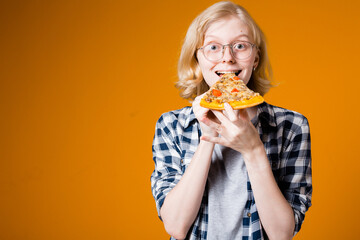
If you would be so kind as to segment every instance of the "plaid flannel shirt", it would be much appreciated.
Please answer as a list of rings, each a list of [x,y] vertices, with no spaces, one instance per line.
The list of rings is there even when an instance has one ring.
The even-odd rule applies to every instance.
[[[258,106],[257,115],[255,119],[255,124],[265,148],[277,184],[294,211],[295,227],[294,235],[299,231],[307,210],[311,205],[312,186],[311,165],[310,136],[309,127],[307,119],[298,113],[264,103]],[[180,180],[197,148],[201,134],[200,126],[190,106],[163,114],[158,120],[152,148],[155,168],[151,176],[151,186],[158,212],[160,218],[160,209],[166,196]],[[248,177],[247,188],[249,197],[245,207],[245,212],[243,220],[243,240],[248,240],[268,239],[262,227],[257,210],[250,182]],[[197,217],[189,231],[186,239],[207,239],[208,212],[207,199],[207,191],[206,188]]]

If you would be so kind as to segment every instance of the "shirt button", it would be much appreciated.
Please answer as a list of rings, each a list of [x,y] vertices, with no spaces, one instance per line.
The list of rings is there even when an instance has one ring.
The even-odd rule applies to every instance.
[[[183,165],[183,160],[181,158],[181,162]]]
[[[246,216],[251,217],[251,213],[250,212],[246,214],[248,215]]]

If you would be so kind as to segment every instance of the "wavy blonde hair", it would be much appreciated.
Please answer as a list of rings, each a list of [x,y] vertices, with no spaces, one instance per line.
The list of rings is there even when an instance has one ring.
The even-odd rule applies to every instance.
[[[267,52],[265,36],[259,27],[249,14],[243,7],[228,1],[223,1],[212,5],[195,18],[189,27],[183,43],[178,64],[178,79],[176,86],[180,91],[180,96],[191,101],[197,96],[207,91],[209,87],[204,80],[196,56],[197,49],[202,46],[204,39],[204,35],[209,26],[213,23],[221,19],[231,16],[237,16],[248,26],[253,38],[254,42],[258,47],[259,61],[257,68],[253,72],[251,77],[247,86],[254,91],[259,92],[262,96],[269,91],[272,86],[270,81],[272,77],[272,71]]]

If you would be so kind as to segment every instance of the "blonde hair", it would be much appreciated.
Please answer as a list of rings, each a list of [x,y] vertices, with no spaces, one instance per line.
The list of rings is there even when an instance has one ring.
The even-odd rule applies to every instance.
[[[247,86],[254,91],[259,92],[262,96],[270,90],[271,84],[272,70],[267,53],[265,36],[259,27],[249,14],[243,7],[228,1],[223,1],[212,5],[195,18],[189,27],[182,47],[178,65],[178,77],[179,79],[175,86],[180,90],[180,96],[191,101],[197,96],[207,91],[209,87],[204,80],[196,56],[197,49],[202,46],[204,39],[204,35],[209,26],[216,21],[231,16],[237,16],[247,25],[255,43],[258,47],[259,51],[259,62],[257,68],[253,72],[250,80]]]

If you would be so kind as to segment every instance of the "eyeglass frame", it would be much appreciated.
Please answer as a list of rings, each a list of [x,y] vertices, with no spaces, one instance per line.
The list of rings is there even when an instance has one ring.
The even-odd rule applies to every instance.
[[[222,57],[217,60],[211,60],[207,58],[203,51],[202,51],[205,58],[210,61],[213,62],[217,62],[221,60],[224,56],[225,47],[230,47],[230,51],[233,57],[239,60],[244,60],[250,57],[252,53],[252,50],[255,46],[258,50],[259,48],[256,44],[246,41],[235,41],[235,42],[223,45],[219,43],[214,42],[222,46],[221,53],[222,53]],[[233,45],[240,42],[242,42],[247,43],[251,45],[251,51],[248,57],[240,59],[235,57],[233,50]],[[210,43],[197,49],[197,51],[202,50],[207,46],[213,43]]]

